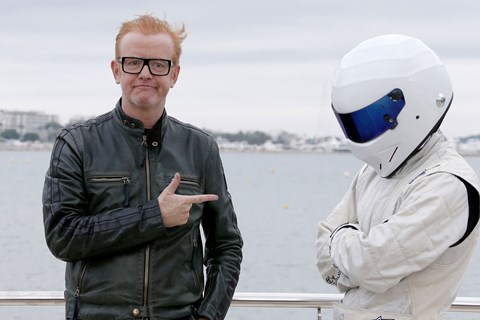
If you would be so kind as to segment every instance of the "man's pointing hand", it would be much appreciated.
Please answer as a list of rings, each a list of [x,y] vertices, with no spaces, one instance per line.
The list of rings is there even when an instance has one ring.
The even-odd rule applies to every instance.
[[[164,227],[173,227],[185,224],[188,221],[190,210],[193,204],[197,204],[205,202],[218,200],[218,196],[213,194],[187,195],[179,195],[175,193],[181,181],[180,174],[176,173],[170,184],[164,189],[157,199],[159,204],[161,214],[163,221]]]

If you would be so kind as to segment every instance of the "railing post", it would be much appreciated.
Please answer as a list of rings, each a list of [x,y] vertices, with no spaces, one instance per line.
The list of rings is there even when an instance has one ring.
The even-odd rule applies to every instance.
[[[318,307],[317,310],[317,320],[322,320],[322,312],[321,307]]]

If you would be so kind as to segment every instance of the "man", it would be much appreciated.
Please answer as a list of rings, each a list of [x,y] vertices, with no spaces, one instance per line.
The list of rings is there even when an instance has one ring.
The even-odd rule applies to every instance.
[[[145,14],[122,25],[116,39],[115,58],[111,63],[114,79],[121,87],[122,95],[114,110],[94,119],[68,127],[58,135],[52,153],[50,167],[46,176],[43,194],[44,225],[48,247],[56,257],[66,261],[66,319],[223,319],[229,307],[239,276],[243,242],[237,226],[236,217],[226,183],[217,145],[212,138],[197,128],[167,116],[165,108],[167,94],[179,78],[181,43],[186,35],[184,27],[174,29],[167,22]],[[205,236],[205,258],[203,252],[200,224]],[[203,260],[206,265],[206,283],[204,291]]]
[[[358,172],[344,198],[327,218],[319,223],[317,243],[317,265],[325,281],[345,293],[342,302],[334,307],[334,318],[343,320],[406,319],[434,320],[445,319],[473,252],[478,232],[479,204],[479,181],[473,170],[457,152],[438,129],[452,101],[453,92],[447,71],[434,52],[421,41],[402,35],[385,35],[365,41],[344,56],[333,77],[332,106],[353,155],[365,162],[365,166]]]

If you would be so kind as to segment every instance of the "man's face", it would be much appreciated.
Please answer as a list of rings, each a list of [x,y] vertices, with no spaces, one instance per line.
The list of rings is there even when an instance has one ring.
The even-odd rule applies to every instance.
[[[125,113],[133,116],[139,112],[151,112],[155,110],[162,112],[165,106],[166,97],[170,89],[176,82],[180,68],[179,66],[173,66],[168,74],[164,76],[157,76],[151,74],[147,65],[145,65],[139,74],[133,74],[125,73],[122,69],[121,62],[114,60],[111,65],[116,82],[121,85],[122,93],[122,107]],[[172,60],[175,52],[172,40],[169,35],[165,34],[144,35],[144,34],[131,32],[125,35],[120,44],[120,51],[121,57],[156,58]]]

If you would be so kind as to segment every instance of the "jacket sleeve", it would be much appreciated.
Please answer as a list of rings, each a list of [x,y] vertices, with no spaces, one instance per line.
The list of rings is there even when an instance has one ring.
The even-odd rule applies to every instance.
[[[346,223],[356,223],[357,221],[356,211],[355,190],[356,181],[358,180],[358,174],[353,181],[349,189],[341,201],[334,209],[327,219],[319,222],[316,244],[316,249],[317,255],[316,264],[324,280],[329,284],[337,287],[340,292],[344,292],[351,288],[359,286],[353,282],[333,264],[330,254],[330,238],[332,233],[337,227]]]
[[[110,253],[119,252],[149,241],[159,236],[165,229],[161,221],[157,200],[148,202],[136,207],[128,208],[119,205],[119,209],[93,214],[88,212],[88,199],[83,172],[83,158],[77,141],[68,130],[64,130],[59,134],[53,148],[50,165],[46,174],[43,191],[43,209],[44,227],[47,244],[50,250],[56,257],[65,261],[72,261]]]
[[[381,293],[396,285],[402,279],[408,275],[423,269],[432,263],[463,235],[467,226],[468,214],[468,201],[465,185],[453,175],[446,173],[436,173],[422,178],[415,182],[405,193],[398,205],[398,209],[392,217],[387,221],[371,228],[368,234],[362,231],[351,228],[343,228],[337,232],[331,241],[331,259],[338,269],[361,287],[373,292]]]
[[[206,178],[205,184],[206,188],[205,193],[218,194],[219,200],[205,203],[202,224],[205,236],[205,263],[207,268],[205,292],[203,301],[199,309],[199,314],[212,320],[223,319],[228,311],[239,277],[242,258],[243,241],[237,225],[237,219],[230,195],[228,191],[223,169],[216,143],[212,142],[207,163]]]

